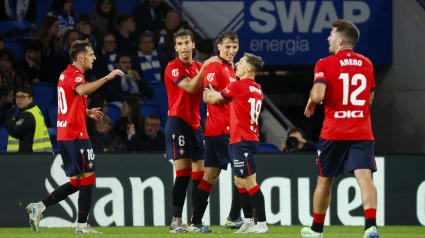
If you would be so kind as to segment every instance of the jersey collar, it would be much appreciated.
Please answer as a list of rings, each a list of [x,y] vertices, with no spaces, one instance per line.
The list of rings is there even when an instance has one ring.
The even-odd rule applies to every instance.
[[[191,67],[192,65],[193,64],[188,64],[184,62],[179,58],[176,58],[185,66]]]
[[[223,62],[224,63],[228,65],[229,66],[233,67],[233,65],[229,62],[223,58],[218,54],[216,56],[222,60]]]

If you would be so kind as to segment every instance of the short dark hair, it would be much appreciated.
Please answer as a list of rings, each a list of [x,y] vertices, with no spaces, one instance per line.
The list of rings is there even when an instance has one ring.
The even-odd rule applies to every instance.
[[[158,120],[160,123],[160,116],[157,114],[151,113],[153,114],[149,114],[147,117],[147,118],[152,119]]]
[[[16,58],[15,54],[11,49],[7,48],[2,48],[4,49],[0,49],[0,59],[2,59],[4,58],[9,61],[12,65],[13,68],[17,62],[16,63]]]
[[[133,19],[134,21],[134,17],[132,15],[128,14],[122,14],[118,16],[117,19],[117,26],[120,27],[122,23],[123,23],[129,20],[129,19]]]
[[[132,55],[126,52],[121,52],[117,54],[116,57],[115,63],[119,63],[119,62],[122,57],[126,57],[130,58],[130,61],[132,57],[130,56]]]
[[[76,23],[76,25],[80,23],[81,22],[88,23],[86,24],[91,24],[91,19],[89,15],[87,14],[80,14],[76,19],[75,25]]]
[[[192,42],[194,41],[194,39],[193,32],[187,29],[179,29],[174,35],[173,42],[174,40],[174,45],[176,45],[176,38],[181,37],[189,36]]]
[[[239,38],[236,32],[232,31],[225,31],[220,34],[218,39],[218,43],[221,44],[223,43],[224,39],[228,39],[234,42],[239,43]]]
[[[360,35],[360,33],[358,29],[354,24],[353,22],[346,20],[345,20],[340,19],[333,22],[332,23],[332,28],[336,28],[336,32],[340,33],[342,36],[347,42],[348,43],[354,47],[358,40]]]
[[[71,48],[69,52],[72,62],[75,62],[77,59],[78,54],[82,53],[83,52],[87,52],[87,48],[89,47],[92,48],[92,46],[88,39],[84,40],[78,40],[73,43],[72,42]]]
[[[32,40],[30,40],[27,46],[27,50],[38,51],[42,51],[43,49],[43,44],[40,40],[34,39]]]
[[[25,86],[21,86],[17,87],[16,92],[15,94],[19,92],[25,93],[29,95],[31,97],[35,96],[34,95],[33,89],[29,86],[27,85]]]
[[[296,127],[295,127],[291,129],[287,132],[287,138],[289,138],[290,134],[297,132],[299,132],[304,139],[306,139],[306,135],[304,130],[300,128]]]
[[[139,35],[137,43],[140,44],[140,43],[143,38],[150,37],[154,42],[155,38],[154,35],[150,32],[144,32]]]
[[[73,29],[70,29],[66,30],[63,36],[64,40],[64,43],[67,43],[72,32],[73,33],[78,33],[78,34],[80,33],[76,30],[72,28]]]
[[[246,53],[245,52],[244,57],[246,57],[246,62],[250,64],[253,68],[254,72],[256,73],[260,72],[263,68],[264,63],[261,57],[248,53]]]

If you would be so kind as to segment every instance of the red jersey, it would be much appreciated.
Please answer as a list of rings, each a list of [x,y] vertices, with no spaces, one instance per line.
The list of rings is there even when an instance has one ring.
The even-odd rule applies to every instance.
[[[221,133],[228,134],[230,133],[229,127],[230,125],[230,104],[207,104],[207,118],[206,122],[204,136],[217,136],[223,134]],[[204,87],[209,88],[210,84],[216,91],[222,91],[231,82],[237,81],[234,70],[232,65],[224,62],[214,62],[205,67],[204,74]]]
[[[78,85],[86,83],[83,73],[79,71],[74,65],[70,65],[61,73],[58,83],[58,107],[57,130],[57,141],[81,139],[89,139],[86,127],[86,111],[87,97],[86,95],[82,96],[78,95],[75,90]]]
[[[168,99],[168,108],[169,106],[168,116],[177,116],[185,121],[195,130],[200,127],[200,103],[202,99],[202,86],[196,93],[192,94],[186,92],[182,89],[177,86],[184,78],[192,78],[196,76],[202,66],[199,62],[192,62],[192,64],[186,64],[182,62],[178,57],[174,60],[169,62],[166,68],[165,73],[165,83],[167,91]]]
[[[321,134],[321,138],[329,140],[374,140],[371,126],[369,101],[371,92],[375,90],[375,83],[373,66],[370,60],[364,56],[356,53],[350,50],[344,50],[318,61],[315,67],[314,83],[323,83],[327,85],[324,99],[325,117]]]
[[[253,80],[249,79],[239,79],[241,80],[229,84],[224,90],[220,92],[224,99],[233,99],[230,103],[230,144],[234,144],[243,141],[241,140],[250,141],[259,141],[259,131],[258,122],[262,103],[264,96],[260,85]]]

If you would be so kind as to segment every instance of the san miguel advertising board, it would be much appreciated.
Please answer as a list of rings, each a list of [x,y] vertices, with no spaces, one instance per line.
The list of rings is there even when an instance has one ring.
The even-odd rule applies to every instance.
[[[92,225],[109,226],[160,226],[169,225],[172,213],[171,195],[175,172],[172,163],[165,161],[163,154],[98,154],[95,158],[97,165],[97,178],[89,221]],[[257,158],[257,177],[265,197],[267,220],[269,224],[284,225],[310,224],[312,219],[312,197],[317,179],[314,154],[305,155],[259,154]],[[3,213],[0,217],[0,226],[5,227],[27,226],[28,222],[25,207],[28,203],[39,201],[55,188],[69,181],[62,169],[61,155],[2,155],[0,161],[2,172],[0,176],[0,209]],[[373,175],[378,192],[378,208],[377,221],[379,226],[388,225],[425,225],[425,176],[423,172],[425,165],[425,156],[381,156],[375,158],[379,171]],[[326,219],[326,225],[362,225],[364,221],[360,190],[354,178],[350,173],[336,179],[333,185],[332,200]],[[212,191],[209,205],[203,221],[207,224],[224,224],[230,208],[232,189],[232,179],[231,170],[222,172],[218,183]],[[76,226],[77,220],[78,192],[45,211],[40,226],[49,227],[67,227]],[[191,196],[189,189],[183,218],[185,222],[190,217],[191,205]]]

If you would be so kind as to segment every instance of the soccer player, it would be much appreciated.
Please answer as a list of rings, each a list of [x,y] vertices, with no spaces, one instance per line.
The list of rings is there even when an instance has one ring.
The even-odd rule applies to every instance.
[[[264,96],[260,85],[255,82],[255,75],[262,70],[263,62],[261,58],[251,54],[246,53],[236,65],[236,75],[240,80],[229,84],[225,89],[220,92],[216,91],[211,87],[204,90],[204,97],[207,97],[208,102],[213,104],[230,102],[230,137],[229,154],[233,161],[233,168],[235,183],[239,190],[247,191],[257,220],[257,226],[252,218],[244,218],[244,224],[241,228],[246,227],[242,233],[268,233],[268,229],[266,221],[264,198],[262,191],[256,181],[256,169],[255,156],[258,150],[259,144],[259,132],[258,122],[262,103]]]
[[[166,159],[173,160],[176,173],[176,177],[172,193],[173,213],[172,222],[170,228],[170,233],[184,233],[188,231],[187,225],[182,223],[182,212],[187,189],[191,176],[193,180],[193,191],[197,188],[204,174],[204,138],[202,128],[200,125],[200,105],[202,94],[202,86],[205,67],[211,62],[218,60],[215,56],[205,61],[203,65],[192,61],[192,53],[195,47],[193,40],[193,34],[190,30],[180,29],[174,36],[174,41],[175,49],[178,55],[176,59],[168,63],[165,72],[165,84],[167,89],[169,110],[168,117],[165,128],[166,140]],[[202,230],[210,230],[205,225]]]
[[[197,232],[197,227],[202,227],[202,219],[208,204],[208,200],[211,190],[218,179],[222,169],[227,170],[228,164],[232,162],[229,156],[228,148],[230,137],[230,104],[209,104],[208,97],[204,96],[204,100],[207,104],[207,118],[204,135],[205,137],[205,171],[204,176],[195,192],[193,203],[193,212],[191,224],[189,231]],[[236,77],[233,66],[233,60],[239,48],[239,39],[237,34],[232,31],[225,31],[219,35],[219,42],[217,46],[220,53],[219,56],[222,62],[215,62],[210,64],[205,68],[204,77],[204,87],[210,85],[217,91],[221,91],[231,82],[236,81]],[[253,218],[253,212],[251,204],[250,206],[249,195],[245,190],[241,190],[241,195],[239,195],[239,191],[237,188],[233,190],[233,196],[230,214],[226,221],[225,226],[232,229],[238,229],[242,226],[243,222],[240,218],[241,201],[243,201],[244,214],[246,218]],[[240,196],[243,196],[242,200]]]
[[[336,176],[343,174],[345,165],[348,171],[354,174],[360,187],[366,221],[365,226],[364,238],[372,238],[379,237],[376,221],[377,192],[372,179],[372,173],[377,170],[374,158],[374,138],[372,132],[370,116],[370,108],[374,95],[375,83],[373,66],[370,60],[364,56],[352,51],[360,35],[358,28],[351,22],[344,20],[337,20],[332,23],[332,31],[328,38],[329,50],[332,55],[318,61],[315,66],[314,85],[310,93],[310,97],[305,110],[306,117],[311,117],[317,104],[323,102],[325,110],[325,117],[321,134],[317,147],[318,155],[316,162],[319,174],[316,188],[313,199],[313,223],[311,227],[306,227],[301,230],[302,237],[310,238],[323,237],[323,229],[326,212],[331,200],[331,186]]]
[[[87,99],[87,95],[95,91],[106,82],[113,79],[117,76],[121,76],[124,74],[119,70],[114,70],[108,75],[92,83],[87,83],[84,77],[84,73],[92,68],[93,61],[96,59],[91,45],[88,40],[82,41],[78,40],[73,43],[70,50],[70,55],[73,63],[66,68],[60,76],[58,84],[58,108],[57,137],[59,149],[63,162],[66,176],[70,178],[70,182],[63,184],[41,201],[37,203],[30,203],[26,208],[30,218],[29,223],[34,231],[38,233],[39,227],[39,223],[42,216],[42,212],[48,207],[56,204],[75,192],[80,191],[78,202],[78,226],[74,233],[100,233],[87,224],[87,218],[90,211],[92,196],[92,189],[95,182],[95,169],[94,154],[86,129],[86,116],[98,120],[102,119],[103,115],[99,108],[86,109]]]

